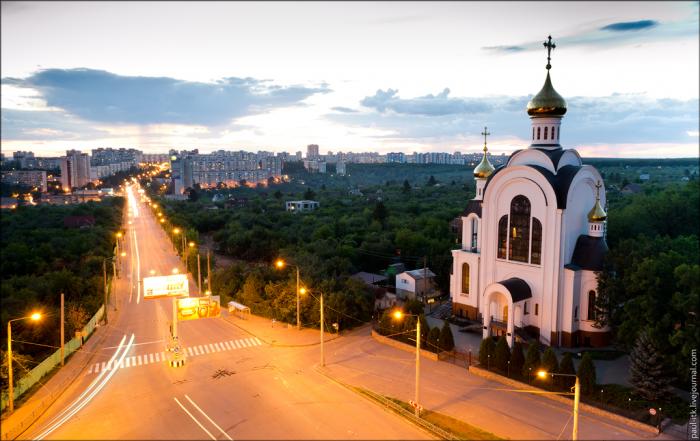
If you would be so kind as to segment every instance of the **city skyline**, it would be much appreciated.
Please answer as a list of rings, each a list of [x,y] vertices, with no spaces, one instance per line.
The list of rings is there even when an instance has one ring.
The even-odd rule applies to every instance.
[[[279,3],[59,4],[4,2],[2,6],[2,139],[4,154],[17,150],[32,150],[39,156],[57,156],[70,149],[88,150],[99,147],[132,147],[151,153],[172,149],[297,151],[318,143],[321,152],[476,152],[484,142],[479,134],[486,124],[493,135],[488,146],[494,154],[508,153],[528,145],[527,101],[542,87],[547,57],[541,43],[550,32],[557,45],[552,55],[552,80],[557,90],[567,101],[569,110],[563,121],[562,144],[590,157],[695,157],[698,153],[698,6],[696,2],[584,3],[405,3]],[[83,33],[71,32],[80,25]]]

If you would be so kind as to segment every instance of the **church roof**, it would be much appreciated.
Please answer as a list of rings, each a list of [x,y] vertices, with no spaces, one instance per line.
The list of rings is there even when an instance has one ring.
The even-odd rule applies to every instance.
[[[533,144],[532,147],[541,152],[545,154],[551,161],[555,170],[558,168],[558,164],[565,151],[564,149],[560,147],[556,149],[537,148],[538,144]]]
[[[577,240],[573,254],[571,263],[585,270],[598,271],[603,270],[603,264],[605,255],[608,251],[608,247],[604,237],[594,237],[587,235],[580,235]]]
[[[498,282],[502,285],[508,290],[511,296],[513,303],[531,298],[532,296],[531,290],[528,284],[524,280],[514,277]]]
[[[466,216],[472,213],[475,213],[479,218],[481,217],[482,209],[482,202],[484,201],[478,200],[470,200],[467,204],[467,206],[463,212],[462,212],[461,216]]]
[[[562,116],[567,112],[567,104],[563,97],[557,93],[552,84],[550,75],[548,70],[545,82],[542,88],[527,104],[527,113],[531,116],[535,117]]]

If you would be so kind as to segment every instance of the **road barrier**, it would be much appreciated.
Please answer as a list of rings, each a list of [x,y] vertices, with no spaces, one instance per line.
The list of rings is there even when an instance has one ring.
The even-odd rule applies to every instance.
[[[14,399],[15,401],[27,391],[33,387],[37,382],[61,363],[61,350],[59,349],[44,360],[18,381],[14,388]],[[88,337],[94,330],[97,324],[101,319],[104,313],[104,304],[83,328],[81,337],[75,337],[64,345],[66,358],[82,346],[84,338]],[[7,391],[3,391],[0,406],[0,410],[4,410],[9,401]]]

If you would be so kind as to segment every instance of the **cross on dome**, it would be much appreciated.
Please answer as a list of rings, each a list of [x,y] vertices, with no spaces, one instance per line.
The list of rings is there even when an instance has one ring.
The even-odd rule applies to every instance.
[[[484,152],[488,151],[487,150],[487,136],[491,135],[490,134],[490,132],[488,132],[486,125],[483,132],[480,134],[484,136]]]
[[[551,69],[551,51],[556,48],[556,44],[552,43],[552,38],[549,34],[548,39],[548,40],[543,43],[543,45],[547,50],[547,62],[546,69],[549,70]]]

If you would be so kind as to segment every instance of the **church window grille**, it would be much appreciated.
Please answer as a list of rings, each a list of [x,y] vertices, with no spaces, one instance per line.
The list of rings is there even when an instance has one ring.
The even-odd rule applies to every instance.
[[[588,309],[587,314],[588,320],[596,320],[596,309],[595,305],[596,301],[596,295],[595,291],[591,290],[588,294]]]
[[[508,217],[509,216],[505,215],[500,218],[498,226],[498,258],[505,259],[506,257],[507,243],[508,221]]]
[[[555,136],[556,131],[556,127],[552,127],[552,139],[557,140],[555,139],[559,139]]]
[[[470,267],[468,263],[463,263],[462,266],[462,293],[467,295],[469,294],[470,276]]]
[[[523,313],[525,315],[529,315],[528,304],[527,300],[524,304]]]
[[[530,214],[531,208],[529,200],[525,196],[519,195],[512,199],[510,210],[510,227],[509,250],[509,260],[511,260],[528,263],[529,259],[530,229]]]
[[[532,217],[532,239],[531,248],[530,263],[539,265],[541,261],[542,229],[541,222],[536,218]]]
[[[539,306],[536,302],[535,307],[535,315],[538,315],[538,308],[539,310],[538,306]]]
[[[545,127],[544,130],[544,139],[547,140],[548,138],[548,127]]]
[[[541,139],[540,138],[541,130],[539,126],[537,129],[537,140]]]

